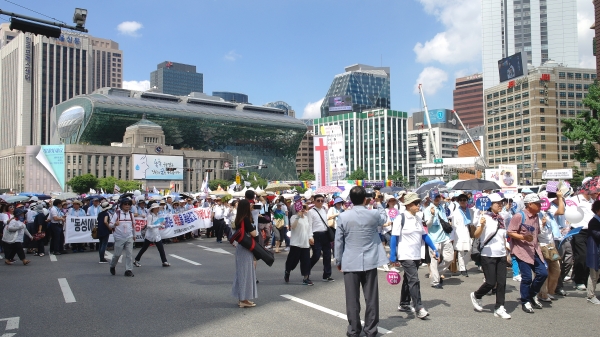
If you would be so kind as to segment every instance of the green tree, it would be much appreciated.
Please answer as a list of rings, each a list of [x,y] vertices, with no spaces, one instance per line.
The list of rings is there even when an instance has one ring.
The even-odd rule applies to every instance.
[[[421,185],[426,182],[430,180],[426,177],[421,177],[423,176],[419,177],[418,178],[419,185]]]
[[[583,100],[583,106],[590,108],[590,110],[584,111],[578,114],[577,118],[562,119],[562,132],[564,136],[573,141],[579,142],[575,155],[575,159],[581,162],[586,162],[593,163],[600,157],[597,146],[600,142],[600,122],[598,114],[600,111],[600,86],[598,81],[597,81],[589,87],[588,95]]]
[[[209,186],[210,190],[215,191],[217,190],[219,185],[221,186],[223,190],[227,190],[228,188],[233,182],[231,181],[219,179],[214,179],[216,180],[209,180]]]
[[[131,181],[119,180],[114,177],[111,176],[107,177],[98,179],[98,185],[97,183],[98,188],[104,189],[105,193],[112,193],[116,184],[120,189],[121,193],[128,191],[132,191],[141,188],[141,183],[136,181]]]
[[[91,188],[95,188],[98,184],[98,179],[94,175],[90,174],[86,174],[74,177],[67,182],[67,185],[71,187],[74,192],[80,194],[87,193]]]
[[[316,179],[315,175],[311,172],[307,170],[304,170],[298,177],[298,179],[301,181],[313,181]]]
[[[346,177],[346,180],[366,180],[368,177],[367,173],[360,167],[359,167],[355,170],[351,173],[351,174]]]
[[[575,190],[580,187],[584,178],[585,177],[583,172],[579,170],[577,166],[573,166],[572,168],[573,172],[573,177],[570,181],[570,183],[573,189]]]
[[[387,177],[388,180],[391,180],[396,182],[400,182],[401,186],[408,186],[409,184],[408,179],[405,177],[403,175],[400,171],[397,171],[393,174]]]

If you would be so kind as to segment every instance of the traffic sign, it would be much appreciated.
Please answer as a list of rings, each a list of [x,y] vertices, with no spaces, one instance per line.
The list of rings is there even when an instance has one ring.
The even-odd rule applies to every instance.
[[[229,169],[230,164],[228,163],[230,162],[224,162],[223,166],[224,164],[224,169]]]
[[[476,208],[482,210],[487,210],[491,205],[491,200],[487,197],[483,197],[478,198],[476,202]]]
[[[436,158],[438,159],[434,159],[434,164],[443,164],[443,158]]]
[[[236,177],[236,184],[239,185],[241,184],[241,178],[239,174],[237,174]]]
[[[243,167],[246,165],[242,162],[239,162],[238,165],[238,167]]]

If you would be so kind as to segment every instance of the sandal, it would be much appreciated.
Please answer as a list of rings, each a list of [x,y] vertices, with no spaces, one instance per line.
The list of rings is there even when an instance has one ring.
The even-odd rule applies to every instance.
[[[10,265],[14,264],[10,261],[11,260],[6,259],[5,260],[5,264]]]
[[[22,261],[23,263],[23,265],[28,265],[31,261],[26,259]]]

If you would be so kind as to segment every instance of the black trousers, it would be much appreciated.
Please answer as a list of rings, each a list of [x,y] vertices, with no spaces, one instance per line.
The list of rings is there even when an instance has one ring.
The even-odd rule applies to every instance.
[[[222,241],[225,223],[224,219],[214,219],[213,222],[213,228],[215,232],[216,236],[216,240],[217,242],[221,242]]]
[[[311,266],[311,270],[316,264],[319,260],[321,256],[321,251],[323,256],[323,279],[330,277],[332,273],[331,264],[331,242],[329,239],[327,232],[314,232],[313,237],[314,243],[312,247]]]
[[[161,259],[163,263],[167,262],[167,261],[162,241],[155,242],[147,241],[149,240],[144,240],[143,246],[141,250],[140,250],[134,260],[139,262],[142,256],[148,248],[152,242],[156,246],[159,252]]]
[[[5,258],[9,260],[13,260],[16,254],[19,258],[23,262],[26,258],[23,249],[22,243],[20,242],[17,242],[9,244],[5,244],[6,253],[5,254]]]
[[[360,304],[360,289],[362,286],[366,306],[364,322],[365,320],[364,332],[369,337],[377,335],[377,328],[379,321],[379,304],[378,285],[377,268],[360,272],[344,272],[344,278],[346,302],[346,310],[349,324],[347,332],[347,336],[354,336],[358,337],[363,329],[361,327],[360,313],[361,309]]]
[[[481,286],[475,293],[475,298],[480,299],[484,296],[497,285],[496,300],[495,308],[497,309],[501,306],[504,306],[505,301],[506,279],[507,272],[506,271],[507,264],[506,257],[489,257],[481,256],[481,266],[483,270],[485,278],[485,282]]]
[[[588,234],[587,230],[583,229],[577,234],[572,237],[571,244],[573,256],[573,279],[576,284],[582,284],[586,285],[589,277],[589,269],[586,265],[587,239]]]
[[[287,257],[286,264],[286,271],[290,272],[295,269],[299,262],[300,264],[300,268],[302,276],[309,276],[311,268],[310,253],[310,248],[302,248],[295,246],[290,246],[290,250]]]
[[[52,238],[50,248],[50,252],[58,253],[64,250],[63,244],[64,240],[64,235],[63,228],[62,224],[54,223],[51,224]]]
[[[402,284],[400,300],[400,305],[410,305],[412,299],[413,306],[417,312],[423,307],[421,300],[420,285],[420,281],[418,277],[418,268],[421,262],[420,260],[404,260],[400,262],[404,272],[404,278]]]

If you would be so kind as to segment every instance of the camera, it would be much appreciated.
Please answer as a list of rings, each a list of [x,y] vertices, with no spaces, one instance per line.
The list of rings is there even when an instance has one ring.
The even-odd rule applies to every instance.
[[[366,196],[364,197],[368,198],[372,198],[371,199],[375,197],[375,193],[373,189],[371,188],[367,188],[366,191]]]

